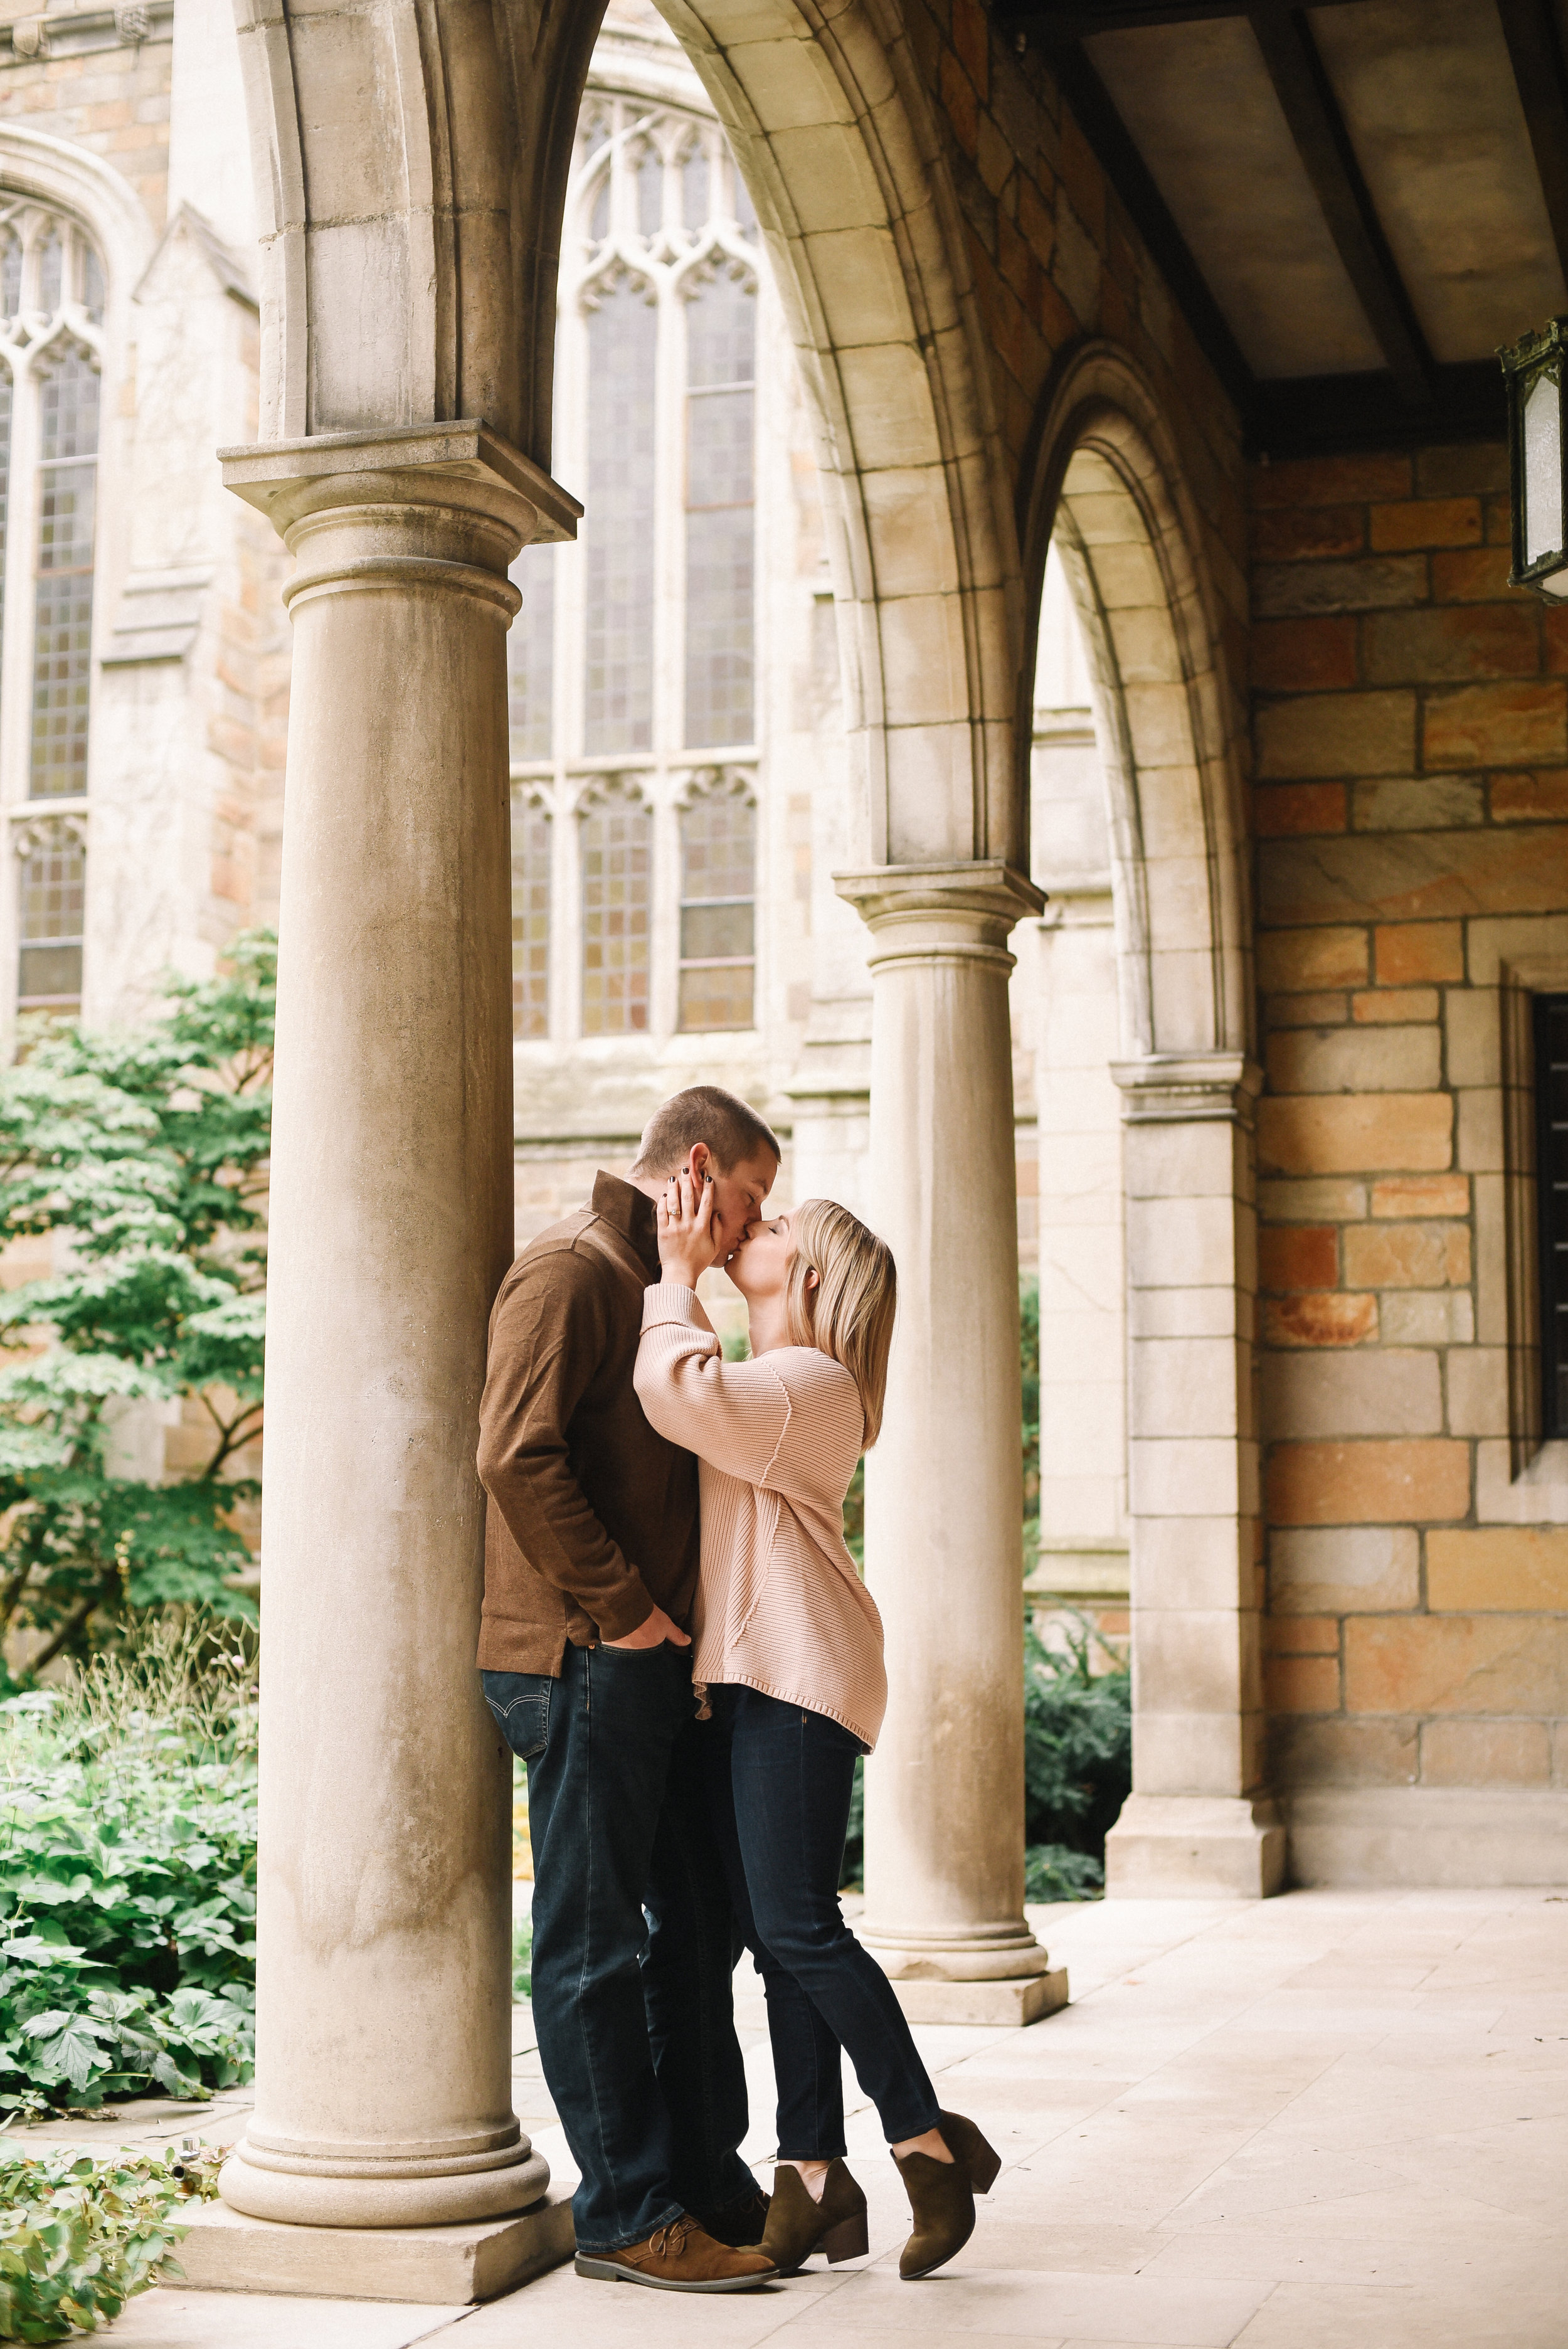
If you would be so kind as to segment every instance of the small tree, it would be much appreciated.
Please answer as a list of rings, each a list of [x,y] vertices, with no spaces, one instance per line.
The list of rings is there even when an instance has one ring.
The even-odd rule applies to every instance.
[[[169,1012],[140,1033],[119,1037],[51,1027],[0,1080],[0,1222],[6,1238],[58,1234],[67,1244],[53,1274],[0,1294],[0,1340],[12,1362],[0,1375],[0,1637],[25,1627],[43,1635],[34,1672],[62,1652],[81,1652],[127,1609],[193,1603],[232,1616],[255,1612],[232,1582],[250,1557],[234,1514],[259,1488],[233,1472],[235,1456],[261,1430],[265,1202],[275,989],[275,942],[260,931],[235,942],[225,974],[207,983],[170,982]],[[111,1439],[117,1416],[138,1402],[196,1398],[211,1426],[212,1451],[197,1475],[144,1479],[115,1474]]]

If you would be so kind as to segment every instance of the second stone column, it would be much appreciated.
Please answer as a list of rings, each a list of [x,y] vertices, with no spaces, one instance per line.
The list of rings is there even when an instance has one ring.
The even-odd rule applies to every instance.
[[[865,1940],[892,1978],[913,2020],[1025,2023],[1066,2000],[1067,1987],[1024,1920],[1022,1483],[1017,1244],[1006,937],[1015,922],[1044,901],[1026,877],[999,862],[887,866],[836,878],[872,931],[872,1221],[894,1249],[900,1305],[882,1439],[867,1461],[867,1581],[884,1617],[890,1702],[883,1736],[867,1774]]]

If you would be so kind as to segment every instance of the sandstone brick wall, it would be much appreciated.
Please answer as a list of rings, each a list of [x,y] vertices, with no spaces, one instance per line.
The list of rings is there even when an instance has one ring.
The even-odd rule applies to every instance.
[[[1261,1379],[1268,1548],[1267,1687],[1276,1768],[1287,1785],[1540,1785],[1568,1781],[1568,1471],[1552,1445],[1519,1477],[1510,1449],[1501,983],[1516,966],[1526,982],[1568,984],[1568,617],[1508,588],[1506,458],[1501,448],[1463,448],[1257,468],[1251,483],[1258,952],[1267,1089],[1259,1109]]]
[[[141,42],[113,42],[82,52],[24,58],[5,50],[0,78],[0,120],[12,119],[84,147],[115,166],[139,196],[156,230],[164,225],[168,188],[169,124],[172,45],[165,30],[162,36]],[[31,0],[3,0],[0,23],[40,13]],[[54,21],[64,26],[71,12],[61,9]]]

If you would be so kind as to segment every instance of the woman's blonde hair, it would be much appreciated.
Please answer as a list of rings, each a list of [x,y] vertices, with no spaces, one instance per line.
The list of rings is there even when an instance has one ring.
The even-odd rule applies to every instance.
[[[821,1350],[851,1371],[859,1391],[866,1423],[862,1449],[870,1449],[880,1434],[896,1302],[896,1268],[889,1247],[843,1206],[829,1200],[806,1201],[790,1217],[792,1251],[787,1280],[787,1308],[790,1342]]]

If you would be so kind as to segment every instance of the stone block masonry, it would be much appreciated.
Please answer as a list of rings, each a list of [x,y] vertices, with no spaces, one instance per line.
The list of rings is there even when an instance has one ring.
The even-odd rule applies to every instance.
[[[1568,1789],[1559,1723],[1568,1700],[1568,1514],[1554,1445],[1521,1475],[1511,1475],[1501,983],[1568,988],[1568,619],[1507,586],[1507,467],[1501,448],[1464,448],[1274,464],[1252,475],[1253,746],[1261,1039],[1268,1085],[1258,1114],[1263,1433],[1268,1543],[1265,1677],[1274,1771],[1285,1796],[1320,1807],[1334,1788]]]

